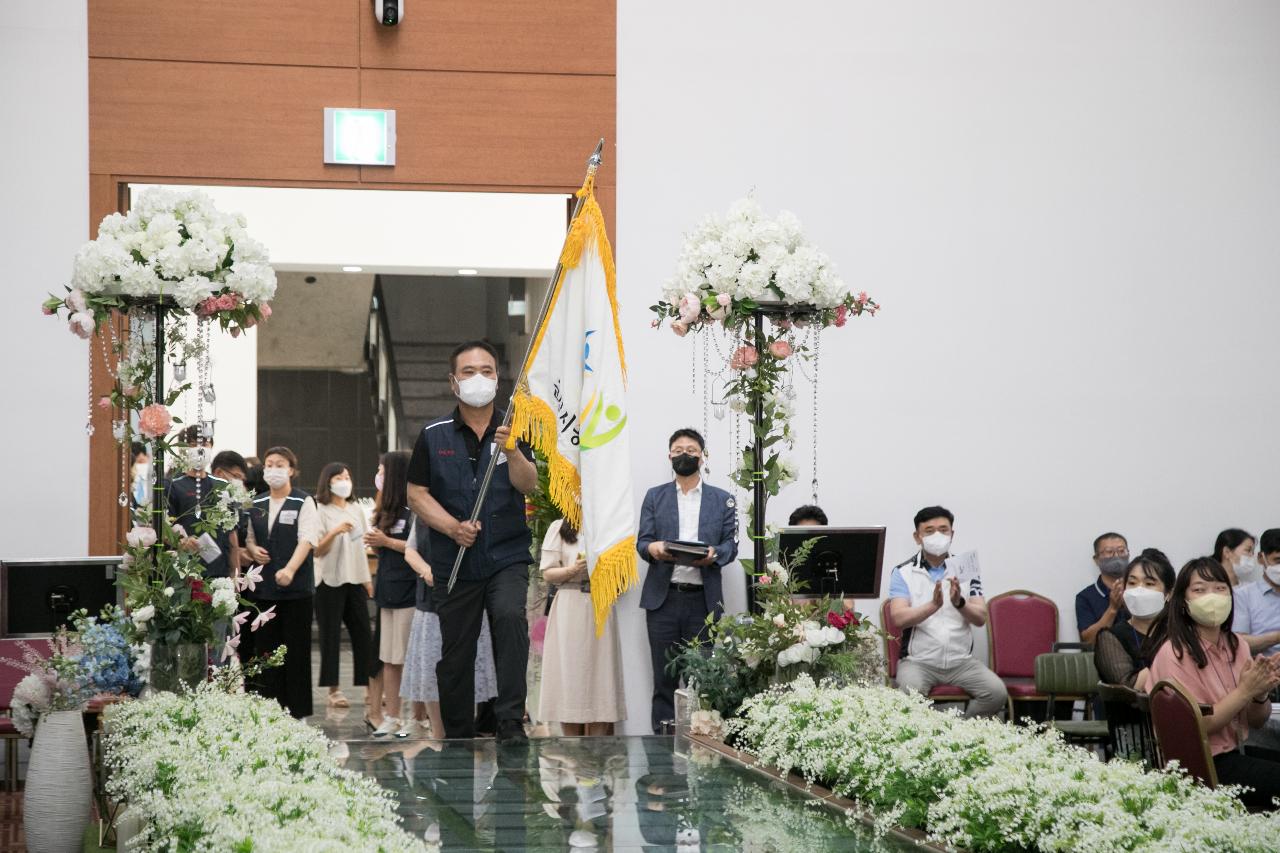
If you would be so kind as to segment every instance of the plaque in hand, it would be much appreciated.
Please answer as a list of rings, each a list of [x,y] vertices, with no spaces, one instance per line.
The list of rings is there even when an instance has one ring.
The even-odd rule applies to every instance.
[[[666,541],[665,546],[667,551],[673,558],[674,563],[680,565],[691,565],[707,557],[710,547],[705,543],[685,541]]]

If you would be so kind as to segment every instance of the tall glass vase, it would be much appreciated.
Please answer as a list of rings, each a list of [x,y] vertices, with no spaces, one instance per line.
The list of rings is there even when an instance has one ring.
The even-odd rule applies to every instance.
[[[206,680],[208,669],[208,646],[201,644],[154,644],[151,650],[151,659],[149,683],[153,691],[160,691],[176,693],[183,692],[183,688],[194,689]]]

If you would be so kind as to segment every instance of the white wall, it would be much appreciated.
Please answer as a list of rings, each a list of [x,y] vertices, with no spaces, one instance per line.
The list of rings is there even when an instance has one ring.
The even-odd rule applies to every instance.
[[[618,67],[619,271],[633,375],[630,400],[636,472],[654,471],[672,426],[701,422],[701,404],[687,394],[692,342],[646,331],[647,307],[671,271],[684,229],[754,188],[767,210],[793,209],[849,282],[883,302],[883,314],[825,334],[821,408],[822,502],[836,524],[887,523],[890,566],[910,554],[910,519],[918,507],[939,501],[957,512],[957,547],[980,549],[989,593],[1025,586],[1052,596],[1060,605],[1062,637],[1074,639],[1073,595],[1092,578],[1090,540],[1105,528],[1126,532],[1134,547],[1162,546],[1177,564],[1207,551],[1220,528],[1280,526],[1276,493],[1280,285],[1280,5],[1268,2],[1019,3],[721,2],[658,3],[619,3]],[[631,732],[646,725],[649,683],[643,622],[634,592],[622,604]],[[799,484],[774,501],[773,521],[808,498]],[[724,459],[725,428],[710,437]],[[796,453],[807,469],[808,444],[801,440]]]
[[[87,548],[88,441],[84,429],[88,400],[86,372],[88,345],[68,332],[64,324],[40,315],[39,304],[69,280],[72,255],[88,235],[88,96],[86,0],[60,3],[55,15],[36,3],[0,4],[0,115],[4,115],[0,144],[0,254],[4,260],[3,287],[5,310],[0,312],[0,390],[6,415],[0,419],[0,442],[6,449],[5,476],[9,486],[0,491],[0,559],[84,556]]]

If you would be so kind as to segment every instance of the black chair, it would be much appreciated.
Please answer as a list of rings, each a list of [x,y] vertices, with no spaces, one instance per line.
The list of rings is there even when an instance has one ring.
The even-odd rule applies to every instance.
[[[1151,724],[1149,697],[1126,686],[1100,683],[1097,690],[1105,707],[1105,715],[1110,737],[1108,752],[1110,757],[1137,762],[1152,768],[1160,766],[1159,754]]]

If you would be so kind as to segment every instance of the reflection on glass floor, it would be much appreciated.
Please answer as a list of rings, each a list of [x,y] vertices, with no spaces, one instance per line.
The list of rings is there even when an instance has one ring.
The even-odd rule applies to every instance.
[[[891,839],[874,841],[872,831],[832,808],[815,803],[781,783],[746,769],[702,747],[661,737],[535,738],[525,748],[496,747],[494,740],[452,741],[372,739],[350,724],[320,723],[328,735],[344,744],[336,750],[348,768],[361,770],[397,794],[405,829],[447,851],[595,850],[628,851],[825,851],[904,850],[911,846]]]

